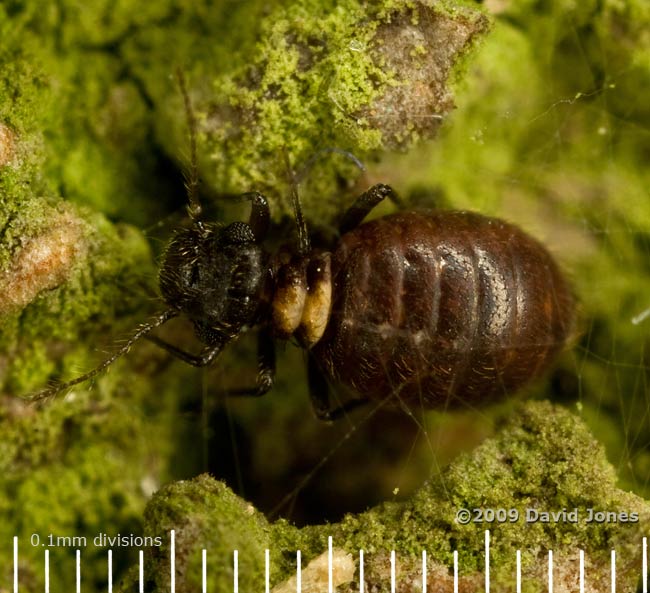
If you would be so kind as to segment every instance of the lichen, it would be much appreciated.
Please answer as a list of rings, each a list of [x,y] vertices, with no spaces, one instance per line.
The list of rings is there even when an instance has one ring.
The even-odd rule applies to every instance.
[[[15,133],[6,125],[0,123],[0,168],[9,165],[15,157]]]
[[[23,309],[42,291],[58,287],[71,275],[75,262],[86,257],[80,220],[67,213],[60,214],[53,212],[50,216],[51,227],[24,244],[8,267],[0,276],[0,315],[5,316],[14,309]]]
[[[221,191],[239,191],[252,185],[264,189],[287,212],[281,196],[286,195],[286,167],[280,156],[284,151],[298,170],[322,149],[335,148],[349,150],[363,161],[381,150],[409,146],[421,139],[433,136],[447,113],[454,107],[448,82],[455,64],[488,26],[484,15],[468,9],[446,10],[439,4],[416,3],[362,6],[353,1],[344,3],[278,6],[260,25],[257,44],[245,67],[226,71],[216,80],[201,123],[207,153],[215,165],[204,168]],[[319,161],[320,177],[304,193],[325,196],[336,193],[335,176],[355,177],[353,164],[331,157]],[[327,204],[314,203],[314,217],[327,216]]]

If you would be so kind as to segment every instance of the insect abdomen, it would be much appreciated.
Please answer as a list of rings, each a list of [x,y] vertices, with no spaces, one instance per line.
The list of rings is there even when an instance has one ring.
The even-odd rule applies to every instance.
[[[542,245],[512,225],[469,212],[403,212],[366,223],[343,236],[332,258],[333,301],[330,319],[323,337],[312,351],[329,378],[367,398],[380,399],[393,395],[410,405],[432,408],[494,401],[497,397],[513,391],[545,370],[569,337],[573,327],[574,307],[572,295],[555,262]]]

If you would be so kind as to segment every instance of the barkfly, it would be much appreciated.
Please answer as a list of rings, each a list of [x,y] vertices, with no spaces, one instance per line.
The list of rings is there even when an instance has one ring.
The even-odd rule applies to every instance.
[[[275,340],[295,339],[308,353],[309,393],[317,418],[332,421],[363,402],[374,401],[431,409],[492,402],[514,391],[545,371],[570,337],[574,323],[574,301],[571,290],[551,255],[540,243],[509,223],[470,212],[428,210],[404,211],[363,223],[367,214],[384,199],[394,197],[392,188],[383,184],[373,186],[357,198],[341,219],[339,238],[326,250],[313,248],[295,186],[291,192],[298,238],[290,252],[271,253],[264,248],[271,220],[267,198],[255,191],[241,196],[251,204],[249,220],[225,225],[205,220],[198,195],[195,120],[184,78],[178,74],[190,131],[191,163],[187,184],[190,227],[176,231],[167,245],[158,276],[164,308],[152,321],[142,324],[121,349],[86,374],[40,391],[35,398],[50,397],[95,376],[127,352],[143,336],[186,363],[200,368],[212,364],[229,343],[248,330],[258,331],[258,372],[254,386],[236,391],[238,395],[262,396],[272,388],[275,374]],[[188,319],[204,348],[192,354],[150,333],[177,316]],[[331,386],[351,396],[343,405],[332,407],[328,393]]]

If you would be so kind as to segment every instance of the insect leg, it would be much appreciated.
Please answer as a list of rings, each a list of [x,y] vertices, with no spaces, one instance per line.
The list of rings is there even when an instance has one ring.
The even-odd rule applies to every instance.
[[[267,393],[273,386],[275,378],[276,365],[275,352],[275,345],[271,334],[268,329],[262,329],[258,334],[258,373],[255,387],[232,389],[225,392],[225,396],[241,396],[260,397]]]
[[[255,237],[258,242],[262,241],[267,234],[270,223],[270,214],[267,200],[260,192],[248,192],[241,195],[242,199],[251,200],[251,212],[249,221],[249,225],[252,229]]]
[[[368,399],[355,399],[348,401],[336,408],[332,409],[330,405],[329,388],[327,381],[313,357],[309,355],[308,360],[308,383],[309,393],[313,409],[316,416],[319,420],[327,422],[339,419],[355,408],[368,403]]]
[[[193,366],[200,367],[208,366],[216,358],[223,348],[225,343],[218,344],[217,346],[209,346],[203,349],[198,356],[187,352],[155,336],[146,336],[147,339],[161,348],[183,361]]]
[[[343,234],[358,226],[372,209],[386,198],[390,198],[393,202],[400,203],[394,191],[390,186],[383,184],[378,184],[373,186],[356,199],[355,201],[345,213],[339,226],[340,233]]]

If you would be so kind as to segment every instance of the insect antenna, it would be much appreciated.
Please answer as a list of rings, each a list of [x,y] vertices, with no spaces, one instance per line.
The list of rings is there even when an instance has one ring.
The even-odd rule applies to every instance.
[[[183,99],[189,133],[190,147],[190,161],[189,166],[184,175],[188,201],[188,214],[193,221],[199,224],[202,212],[202,208],[199,200],[198,191],[199,184],[197,158],[196,125],[196,120],[192,105],[187,88],[186,80],[182,70],[179,66],[176,71],[176,75]]]
[[[108,367],[119,358],[127,353],[133,344],[152,331],[178,315],[177,311],[173,309],[169,309],[157,315],[152,321],[141,324],[137,330],[118,351],[103,361],[96,367],[90,371],[67,382],[58,383],[40,391],[29,397],[29,400],[35,402],[55,396],[62,391],[92,378]]]
[[[307,255],[311,250],[311,243],[306,223],[303,214],[298,192],[298,186],[296,178],[294,174],[286,148],[283,151],[283,156],[287,173],[290,188],[292,204],[297,227],[298,228],[299,252],[302,255]]]

